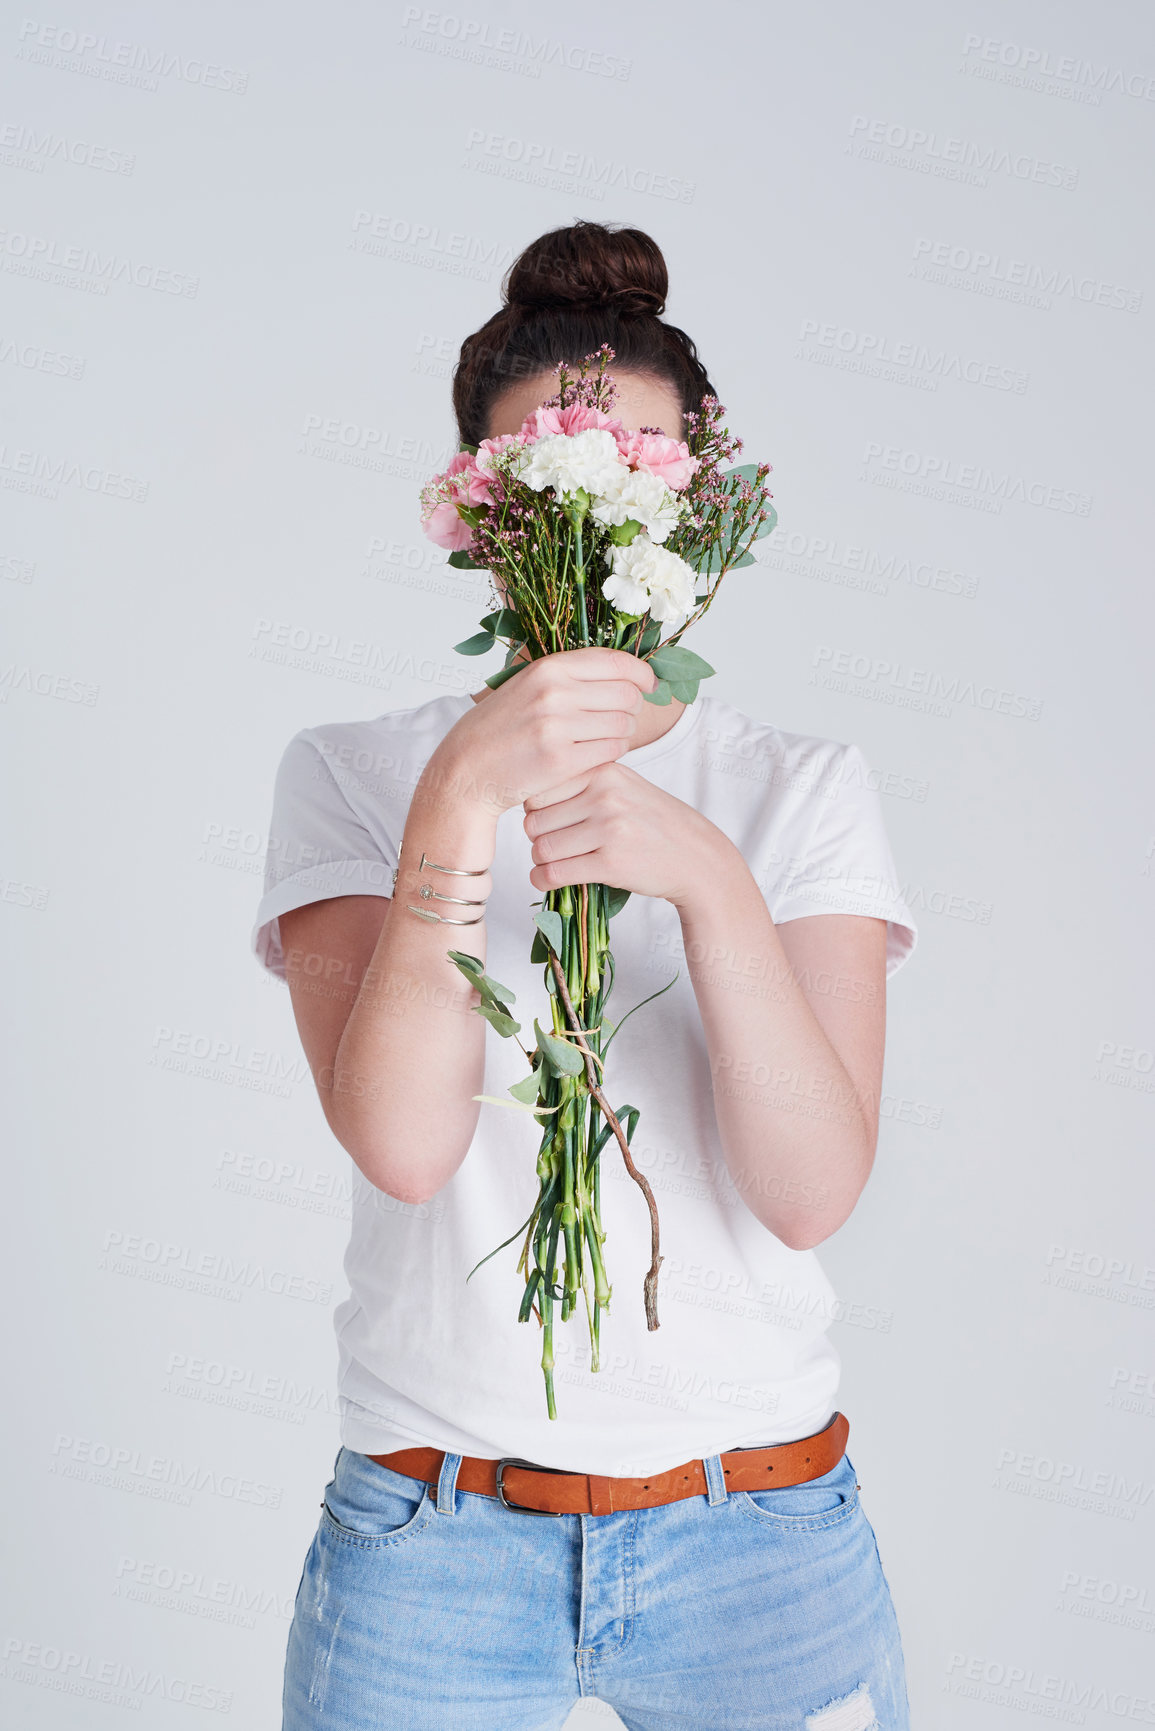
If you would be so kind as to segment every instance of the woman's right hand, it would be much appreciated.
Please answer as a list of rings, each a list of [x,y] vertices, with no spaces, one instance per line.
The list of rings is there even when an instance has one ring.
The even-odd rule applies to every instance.
[[[422,778],[457,780],[463,772],[483,804],[496,814],[617,758],[631,748],[645,693],[654,689],[658,680],[649,664],[629,652],[605,646],[588,646],[540,656],[495,689],[486,688],[434,750]]]

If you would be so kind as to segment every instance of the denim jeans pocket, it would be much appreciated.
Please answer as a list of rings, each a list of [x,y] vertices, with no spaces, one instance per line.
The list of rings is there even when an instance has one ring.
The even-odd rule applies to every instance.
[[[803,1483],[735,1493],[741,1500],[745,1511],[755,1519],[783,1530],[801,1530],[832,1525],[851,1516],[860,1507],[855,1470],[848,1456],[844,1456],[828,1473]]]
[[[332,1539],[363,1549],[376,1549],[411,1539],[425,1528],[437,1510],[431,1487],[427,1483],[393,1471],[361,1454],[342,1448],[338,1455],[333,1480],[325,1487],[320,1530]]]

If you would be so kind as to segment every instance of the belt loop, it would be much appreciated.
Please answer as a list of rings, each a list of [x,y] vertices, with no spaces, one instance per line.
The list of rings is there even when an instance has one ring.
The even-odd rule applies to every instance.
[[[456,1512],[455,1494],[457,1477],[462,1457],[458,1454],[445,1452],[437,1484],[437,1512],[441,1514],[452,1514]]]
[[[703,1459],[709,1494],[709,1503],[712,1508],[726,1502],[729,1493],[725,1481],[725,1477],[720,1454],[714,1454]]]

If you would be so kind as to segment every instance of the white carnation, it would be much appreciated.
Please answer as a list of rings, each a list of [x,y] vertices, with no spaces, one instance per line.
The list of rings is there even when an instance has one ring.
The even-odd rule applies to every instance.
[[[688,616],[695,606],[695,573],[685,561],[661,545],[657,545],[640,532],[629,546],[612,548],[611,574],[603,584],[603,593],[617,611],[639,615],[648,611],[661,624],[674,623]]]
[[[551,487],[558,497],[583,489],[591,495],[613,491],[618,473],[626,469],[613,434],[603,429],[589,429],[575,435],[547,434],[526,448],[526,460],[518,470],[518,477],[536,492]]]
[[[663,479],[648,472],[620,466],[614,485],[601,491],[591,505],[591,515],[606,525],[619,525],[631,519],[639,522],[653,542],[664,542],[683,514],[684,505]]]

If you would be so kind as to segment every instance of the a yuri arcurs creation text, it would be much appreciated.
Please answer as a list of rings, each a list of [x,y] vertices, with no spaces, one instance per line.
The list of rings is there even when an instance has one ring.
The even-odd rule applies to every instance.
[[[724,409],[712,396],[685,417],[687,438],[680,442],[653,428],[627,429],[611,413],[616,396],[607,344],[572,371],[561,364],[556,394],[526,419],[519,431],[463,448],[421,492],[425,533],[450,552],[450,565],[488,570],[501,603],[456,650],[474,656],[506,643],[505,665],[485,682],[494,688],[537,657],[593,644],[621,649],[648,660],[659,680],[648,702],[693,701],[711,666],[678,641],[710,604],[726,571],[754,562],[748,547],[776,525],[765,464],[722,467],[742,446],[722,424]],[[615,974],[608,927],[630,892],[597,882],[553,889],[537,905],[531,961],[543,963],[550,1001],[549,1028],[534,1019],[535,1048],[524,1054],[531,1073],[510,1088],[511,1101],[475,1097],[532,1113],[543,1130],[537,1161],[539,1193],[531,1215],[491,1256],[525,1234],[518,1268],[525,1281],[518,1319],[538,1318],[549,1417],[555,1418],[553,1327],[556,1305],[564,1322],[584,1298],[594,1371],[599,1367],[600,1316],[610,1303],[600,1197],[600,1158],[612,1135],[650,1211],[652,1259],[643,1287],[648,1328],[658,1328],[659,1222],[653,1193],[629,1152],[640,1111],[628,1104],[613,1110],[604,1091],[606,1054],[618,1027],[605,1014]],[[515,995],[486,973],[480,959],[454,949],[447,953],[481,996],[476,1009],[501,1036],[517,1038],[521,1025],[509,1010]]]

